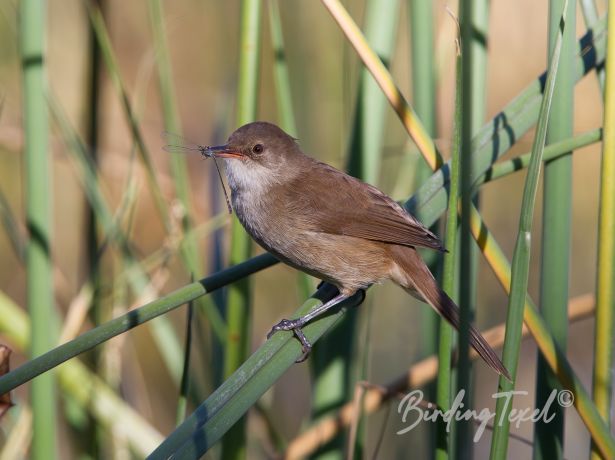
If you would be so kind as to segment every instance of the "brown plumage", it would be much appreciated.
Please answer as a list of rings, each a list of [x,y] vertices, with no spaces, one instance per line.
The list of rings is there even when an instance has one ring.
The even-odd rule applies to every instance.
[[[272,123],[256,122],[241,127],[230,136],[227,144],[209,148],[208,153],[225,158],[228,181],[232,191],[231,198],[236,215],[251,236],[263,247],[285,263],[334,285],[339,289],[340,295],[304,317],[294,320],[284,320],[273,328],[272,333],[281,330],[293,330],[302,343],[307,356],[310,346],[300,329],[305,323],[358,290],[390,279],[412,294],[430,305],[457,329],[460,323],[458,307],[439,287],[415,248],[420,247],[443,250],[440,240],[393,200],[378,189],[304,154],[294,139]],[[495,353],[480,334],[470,325],[470,342],[486,363],[509,379],[509,374]]]

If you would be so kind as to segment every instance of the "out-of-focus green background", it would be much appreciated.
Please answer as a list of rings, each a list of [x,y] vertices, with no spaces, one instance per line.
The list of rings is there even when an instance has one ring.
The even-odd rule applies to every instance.
[[[342,169],[346,163],[359,66],[356,55],[319,1],[284,0],[280,6],[299,141],[305,152]],[[204,144],[222,143],[233,129],[236,98],[239,24],[239,2],[180,0],[163,2],[177,98],[185,138]],[[104,0],[103,9],[118,60],[167,200],[174,200],[173,184],[169,174],[169,153],[162,150],[162,120],[147,6],[144,1]],[[486,115],[490,118],[546,68],[546,2],[521,0],[514,2],[491,2]],[[138,192],[131,238],[141,258],[162,247],[164,234],[140,166],[129,167],[134,148],[121,105],[103,69],[99,157],[102,185],[113,208],[119,206],[129,173],[137,177]],[[53,227],[52,246],[57,307],[63,313],[86,278],[86,201],[76,173],[55,130],[50,143],[53,168]],[[57,0],[48,2],[47,57],[49,86],[76,126],[84,130],[88,108],[88,18],[81,0]],[[0,186],[21,223],[24,219],[22,101],[17,32],[17,1],[0,1]],[[382,384],[401,373],[414,362],[420,338],[420,309],[426,308],[389,283],[370,290],[372,317],[369,381]],[[109,366],[120,366],[122,396],[164,434],[174,427],[176,393],[145,328],[139,328],[112,341],[116,346]],[[598,144],[574,153],[573,212],[570,288],[571,297],[594,291],[595,285],[600,149]],[[302,302],[293,269],[279,265],[253,276],[254,293],[252,347],[259,346],[271,326]],[[438,1],[434,7],[438,80],[438,147],[449,156],[454,95],[455,26],[445,9],[446,2]],[[482,187],[482,215],[510,258],[516,236],[524,173],[519,173]],[[271,404],[276,426],[288,440],[296,436],[310,408],[308,365],[296,365],[265,396]],[[415,161],[418,155],[393,112],[387,106],[382,175],[377,185],[397,199],[408,198],[417,185],[397,175],[400,163]],[[212,163],[196,156],[188,158],[196,224],[204,223],[225,209]],[[480,261],[477,322],[482,329],[504,321],[507,298],[487,265]],[[593,73],[585,77],[575,88],[575,132],[579,132],[601,126],[602,110],[598,81]],[[25,270],[12,250],[6,232],[0,231],[0,289],[21,305],[25,305]],[[406,458],[409,446],[420,445],[421,430],[401,437],[394,434],[401,426],[395,403],[388,417],[382,411],[369,420],[376,428],[385,422],[381,458]],[[268,16],[264,14],[258,119],[277,122]],[[591,378],[593,320],[583,320],[570,328],[569,355],[573,366],[588,386]],[[409,14],[405,4],[399,17],[395,54],[390,64],[397,84],[410,97],[410,53]],[[530,393],[515,400],[520,408],[533,405],[535,346],[524,342],[517,387]],[[566,448],[570,459],[586,455],[589,439],[575,412],[569,409],[566,421]],[[477,407],[495,407],[490,397],[497,376],[482,364],[477,364]],[[176,258],[170,265],[161,291],[167,292],[190,281]],[[199,238],[200,254],[209,274],[216,269],[213,236]],[[529,293],[538,299],[540,238],[534,240]],[[265,431],[259,419],[252,417],[249,426],[251,434],[250,458],[265,456],[257,444]],[[527,458],[532,448],[512,438],[510,445],[519,458]],[[360,25],[363,1],[343,2]],[[530,151],[533,130],[514,147],[513,153]],[[489,448],[489,432],[476,447],[475,458],[484,458]],[[533,426],[527,422],[513,432],[529,440]],[[176,311],[169,315],[182,332],[184,313]],[[227,248],[231,216],[223,227],[222,248]],[[535,235],[540,235],[541,200],[537,201]],[[65,459],[73,455],[70,442],[60,444]],[[28,398],[24,387],[15,392],[17,401]],[[24,355],[14,356],[13,368],[25,360]],[[378,430],[371,430],[370,442],[375,444]],[[583,22],[579,12],[578,34],[583,33]],[[69,437],[65,428],[60,439]]]

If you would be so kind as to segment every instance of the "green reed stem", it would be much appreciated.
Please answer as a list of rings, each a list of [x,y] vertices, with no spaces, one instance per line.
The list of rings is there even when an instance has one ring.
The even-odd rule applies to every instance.
[[[523,194],[518,234],[512,264],[510,292],[506,324],[506,333],[502,357],[503,363],[510,372],[512,382],[501,376],[499,380],[499,392],[509,392],[513,390],[516,377],[519,357],[521,333],[529,273],[532,223],[535,202],[552,100],[557,76],[564,31],[568,25],[566,23],[568,2],[566,0],[563,6],[559,31],[551,56],[546,84],[535,136],[532,148],[532,153]],[[499,398],[496,404],[496,417],[497,423],[494,428],[491,446],[491,459],[506,459],[509,436],[509,415],[512,408],[505,398]]]
[[[570,242],[571,233],[572,169],[572,151],[553,160],[545,162],[544,173],[542,247],[540,300],[541,312],[553,335],[561,349],[566,350],[568,323],[567,315]],[[568,9],[560,59],[560,68],[558,82],[554,91],[551,119],[548,126],[546,141],[551,143],[570,137],[573,131],[573,100],[574,80],[572,74],[574,58],[576,1]],[[534,441],[533,453],[535,459],[548,459],[563,458],[563,449],[564,409],[556,404],[552,411],[554,418],[547,423],[540,419],[534,426]],[[553,389],[560,389],[561,385],[554,374],[548,367],[543,357],[539,355],[537,359],[536,392],[536,407],[544,407]],[[548,59],[551,59],[555,45],[560,34],[560,16],[564,0],[551,0],[549,10],[549,52]]]
[[[237,106],[237,125],[241,126],[256,119],[257,108],[260,54],[261,0],[242,0],[241,5],[238,95]],[[224,377],[228,378],[246,359],[248,355],[250,324],[252,324],[250,308],[251,287],[248,278],[229,286],[227,302],[227,331],[224,361]],[[222,458],[226,460],[246,458],[246,420],[244,416],[225,436],[222,445]],[[252,248],[251,239],[235,217],[232,224],[230,262],[233,266],[250,257]]]
[[[435,67],[433,2],[421,0],[411,0],[408,7],[410,22],[411,45],[412,99],[417,116],[422,120],[426,131],[430,136],[435,137],[437,129],[436,82]],[[437,349],[437,335],[439,318],[436,312],[430,308],[424,308],[420,310],[421,320],[421,353],[426,356],[435,353]],[[431,169],[422,157],[416,161],[414,171],[414,183],[418,186],[428,179],[432,173]],[[439,229],[437,223],[429,229],[437,233]]]
[[[469,212],[472,202],[479,207],[478,195],[472,197],[470,187],[473,176],[472,139],[484,123],[486,108],[486,77],[489,4],[487,0],[471,0],[460,2],[460,16],[462,87],[463,115],[461,119],[461,215],[460,238],[459,285],[460,328],[458,342],[457,392],[464,390],[463,404],[467,407],[473,407],[472,361],[470,357],[469,332],[468,326],[473,322],[477,297],[478,250],[474,244],[469,225]],[[456,423],[455,444],[455,457],[461,460],[472,458],[474,444],[472,438],[473,426],[470,420],[461,420]]]
[[[26,175],[26,222],[29,234],[26,247],[27,287],[28,310],[31,318],[31,337],[30,356],[35,359],[54,344],[54,333],[49,321],[54,309],[53,281],[51,255],[52,199],[50,151],[48,147],[48,116],[45,95],[46,80],[44,47],[45,35],[45,2],[38,0],[24,0],[21,4],[20,45],[23,79],[24,123]],[[30,398],[33,414],[33,429],[31,455],[33,459],[56,459],[56,406],[54,374],[49,373],[31,382]]]
[[[445,246],[449,252],[444,255],[444,261],[442,283],[442,288],[452,298],[456,298],[455,287],[455,277],[458,227],[458,206],[461,146],[462,106],[462,60],[458,55],[456,69],[456,87],[454,129],[452,150],[450,187],[445,238]],[[450,409],[451,401],[451,393],[454,383],[453,373],[451,368],[454,331],[453,327],[446,321],[440,320],[439,326],[438,370],[437,377],[436,399],[437,407],[443,411]],[[451,438],[445,423],[441,420],[437,423],[436,447],[435,456],[436,460],[448,459],[452,453]]]
[[[605,76],[604,111],[604,137],[601,170],[600,205],[598,236],[598,255],[594,352],[593,389],[593,398],[599,413],[610,428],[611,424],[613,383],[613,365],[612,346],[614,338],[614,323],[615,287],[614,283],[615,275],[615,8],[615,1],[609,1],[606,75]],[[592,443],[592,460],[600,457],[598,447]]]

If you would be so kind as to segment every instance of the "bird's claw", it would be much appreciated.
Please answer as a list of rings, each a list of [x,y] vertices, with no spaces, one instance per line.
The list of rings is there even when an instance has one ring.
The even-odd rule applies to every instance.
[[[277,332],[282,331],[293,331],[294,334],[300,342],[302,347],[302,356],[295,363],[301,363],[307,359],[311,351],[311,344],[303,332],[301,328],[303,324],[300,319],[292,320],[284,319],[272,327],[266,338],[269,339]]]
[[[292,320],[284,319],[280,321],[280,322],[273,326],[269,333],[267,335],[268,339],[277,332],[282,331],[290,331],[302,326],[303,324],[298,320]]]

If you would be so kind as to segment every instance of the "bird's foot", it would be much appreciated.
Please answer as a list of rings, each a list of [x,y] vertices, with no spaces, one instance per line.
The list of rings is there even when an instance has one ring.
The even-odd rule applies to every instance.
[[[311,351],[312,346],[311,344],[303,332],[301,328],[304,324],[301,318],[293,320],[284,319],[272,327],[270,331],[267,335],[267,339],[270,339],[276,332],[283,331],[293,331],[294,334],[300,342],[302,347],[302,356],[295,363],[301,363],[307,359]]]

